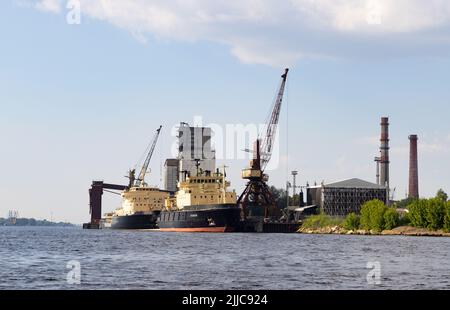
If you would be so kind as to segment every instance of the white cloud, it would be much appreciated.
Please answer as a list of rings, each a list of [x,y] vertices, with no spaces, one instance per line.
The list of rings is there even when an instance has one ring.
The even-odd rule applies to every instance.
[[[435,154],[444,153],[448,152],[450,149],[450,145],[446,143],[444,142],[446,141],[438,142],[435,141],[431,142],[426,142],[426,141],[418,145],[420,151],[421,151],[425,153]]]
[[[61,0],[42,0],[35,4],[35,6],[36,8],[42,11],[56,13],[60,13],[62,8],[61,5]]]
[[[418,151],[422,154],[437,155],[450,153],[450,139],[446,139],[444,135],[436,134],[430,137],[426,135],[423,137],[419,136],[418,147]],[[409,155],[409,144],[402,144],[404,145],[396,146],[392,147],[393,154],[402,155]]]
[[[149,38],[190,41],[206,40],[229,46],[232,54],[245,63],[254,63],[278,66],[292,64],[304,57],[329,57],[336,58],[359,57],[393,57],[413,55],[450,55],[450,1],[442,0],[293,0],[286,1],[270,0],[244,0],[240,1],[206,0],[80,0],[83,15],[106,22],[127,30],[142,42]],[[61,9],[60,0],[40,0],[36,6],[42,10],[58,13]]]
[[[446,0],[433,0],[429,1],[417,0],[368,0],[364,1],[360,0],[290,0],[298,11],[303,13],[308,19],[311,24],[346,32],[368,33],[372,32],[389,33],[419,31],[448,24],[450,20],[450,3]]]

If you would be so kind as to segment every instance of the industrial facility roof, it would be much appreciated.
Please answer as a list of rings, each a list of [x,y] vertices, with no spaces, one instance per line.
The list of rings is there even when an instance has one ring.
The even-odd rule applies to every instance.
[[[377,189],[381,189],[385,188],[383,186],[356,178],[352,178],[352,179],[345,180],[332,183],[325,183],[323,186],[325,187],[332,188],[364,188]],[[313,188],[323,187],[322,186],[322,185],[311,187]]]

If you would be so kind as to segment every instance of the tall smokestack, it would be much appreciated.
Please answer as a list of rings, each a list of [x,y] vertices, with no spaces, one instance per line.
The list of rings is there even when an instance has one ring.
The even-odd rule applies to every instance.
[[[410,144],[410,155],[409,178],[409,198],[413,198],[418,199],[419,197],[418,170],[418,146],[417,148],[418,136],[416,135],[411,135],[409,136]]]
[[[381,142],[380,151],[381,155],[380,160],[380,185],[386,187],[389,191],[389,166],[390,162],[389,157],[389,118],[384,116],[381,120]]]
[[[380,164],[381,158],[379,157],[375,157],[376,167],[376,184],[379,185],[380,185]]]

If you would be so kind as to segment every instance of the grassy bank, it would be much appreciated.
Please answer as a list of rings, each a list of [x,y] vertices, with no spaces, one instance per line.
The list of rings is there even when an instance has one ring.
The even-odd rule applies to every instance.
[[[362,206],[360,214],[351,213],[345,218],[334,217],[323,214],[315,215],[306,219],[298,232],[305,233],[322,233],[327,234],[331,233],[342,234],[381,235],[379,234],[389,235],[438,236],[450,236],[450,201],[447,201],[448,196],[440,190],[436,198],[416,200],[409,200],[406,211],[401,215],[397,212],[395,208],[388,207],[382,202],[378,200],[369,201]]]

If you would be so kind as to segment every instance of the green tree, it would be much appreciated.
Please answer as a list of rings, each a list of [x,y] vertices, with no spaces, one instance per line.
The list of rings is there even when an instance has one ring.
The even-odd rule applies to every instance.
[[[410,197],[399,201],[395,203],[395,207],[398,208],[405,209],[412,203],[417,199],[413,198]]]
[[[436,195],[436,199],[437,198],[445,202],[449,201],[448,200],[448,197],[447,193],[442,190],[444,189],[439,189],[439,190]]]
[[[286,191],[282,189],[279,189],[273,186],[270,187],[270,192],[271,192],[274,199],[276,203],[277,208],[280,210],[284,209],[287,205],[286,196]]]
[[[412,226],[426,228],[428,225],[427,216],[427,200],[423,199],[419,199],[421,200],[416,200],[411,203],[408,207],[409,211],[408,217],[410,221]]]
[[[289,205],[292,206],[300,206],[300,198],[299,194],[297,194],[292,197],[290,197],[289,201]]]
[[[358,215],[354,213],[350,213],[346,218],[343,224],[343,227],[348,230],[355,230],[359,229],[360,223],[360,218]]]
[[[450,232],[450,202],[449,200],[446,204],[445,210],[444,223],[444,231],[446,232]]]
[[[411,222],[409,216],[409,214],[407,213],[403,215],[400,215],[399,219],[399,223],[398,226],[411,226]]]
[[[377,232],[381,232],[384,228],[384,214],[387,209],[386,205],[380,200],[374,200],[367,202],[362,206],[361,213],[361,227],[367,230],[373,230]]]
[[[399,215],[397,211],[393,208],[387,208],[383,216],[384,220],[384,229],[390,230],[398,226],[400,221]]]
[[[442,229],[444,225],[444,221],[445,211],[446,202],[445,202],[439,198],[435,198],[427,201],[427,210],[426,214],[427,224],[427,228],[434,230]]]

